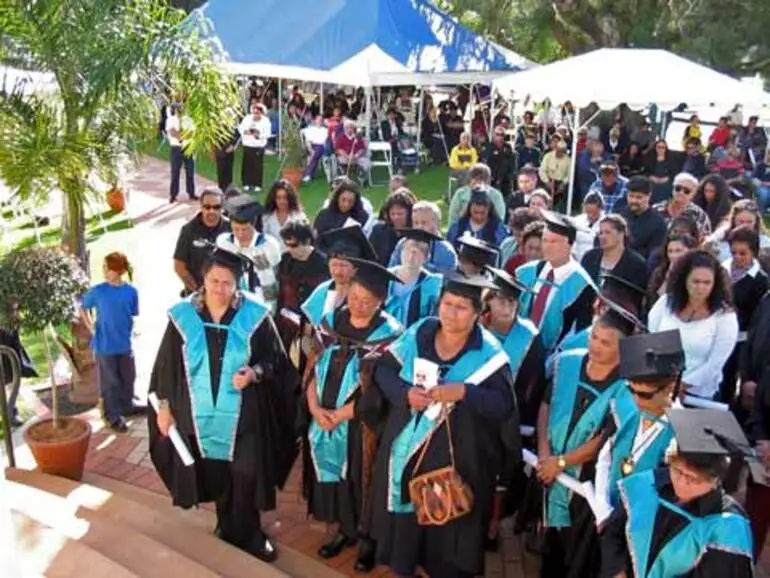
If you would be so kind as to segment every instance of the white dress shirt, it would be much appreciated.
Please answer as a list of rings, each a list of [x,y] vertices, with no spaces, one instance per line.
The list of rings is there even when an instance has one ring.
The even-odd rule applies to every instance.
[[[606,215],[602,210],[598,218],[590,225],[587,215],[583,213],[573,218],[573,220],[577,228],[576,240],[573,244],[572,255],[576,260],[580,261],[586,252],[594,248],[595,244],[595,239],[598,234],[600,221]]]
[[[307,217],[303,211],[299,211],[290,213],[284,223],[280,223],[275,212],[262,215],[262,228],[263,234],[267,234],[274,238],[279,242],[282,251],[286,250],[282,237],[280,236],[280,232],[283,227],[290,222],[298,222],[307,221]]]
[[[268,117],[264,115],[258,120],[254,119],[254,115],[248,114],[242,120],[238,129],[242,137],[242,146],[250,148],[266,148],[267,142],[271,135],[271,123]],[[245,133],[252,130],[258,131],[257,135]]]
[[[312,125],[302,129],[307,143],[312,146],[325,146],[329,136],[327,127]]]
[[[192,131],[194,128],[192,121],[188,116],[183,116],[180,124],[180,117],[176,114],[168,116],[165,122],[165,130],[170,147],[181,147],[184,143],[180,137],[173,137],[170,132],[173,129],[177,131]]]
[[[670,308],[668,294],[658,299],[648,315],[648,325],[650,332],[655,332],[679,329],[685,357],[685,370],[681,380],[690,386],[689,392],[698,396],[710,399],[714,397],[721,383],[723,365],[732,353],[738,338],[738,321],[734,311],[721,309],[704,319],[684,322]]]

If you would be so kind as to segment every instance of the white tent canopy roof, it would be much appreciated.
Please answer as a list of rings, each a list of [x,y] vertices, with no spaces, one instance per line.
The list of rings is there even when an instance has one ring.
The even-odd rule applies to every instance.
[[[713,104],[727,110],[738,104],[755,107],[770,104],[770,94],[750,85],[664,50],[656,49],[604,48],[581,55],[500,78],[493,84],[501,96],[522,99],[528,95],[537,102],[548,98],[554,103],[572,102],[576,107],[583,108],[595,101],[603,110],[613,108],[625,102],[633,109],[640,109],[653,103],[665,110],[670,110],[685,102],[689,108],[705,107]]]

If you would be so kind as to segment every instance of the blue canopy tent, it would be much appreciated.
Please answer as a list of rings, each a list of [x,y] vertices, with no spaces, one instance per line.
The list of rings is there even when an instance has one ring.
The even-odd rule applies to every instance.
[[[251,0],[212,0],[190,16],[211,38],[215,37],[229,58],[223,67],[236,74],[267,76],[368,87],[377,86],[487,83],[499,76],[529,68],[533,64],[509,50],[504,50],[467,29],[423,0]]]

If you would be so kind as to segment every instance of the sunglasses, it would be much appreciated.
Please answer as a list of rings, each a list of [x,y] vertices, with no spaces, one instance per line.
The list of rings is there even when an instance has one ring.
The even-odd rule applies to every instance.
[[[630,385],[627,385],[627,388],[631,394],[638,398],[646,400],[650,400],[654,398],[659,392],[659,390],[649,392],[647,391],[642,391],[635,389]]]
[[[201,207],[205,210],[215,210],[217,211],[222,209],[222,205],[221,204],[213,205],[209,204],[205,204]]]
[[[677,185],[673,188],[675,192],[682,192],[688,194],[689,194],[693,191],[689,188],[681,185]]]

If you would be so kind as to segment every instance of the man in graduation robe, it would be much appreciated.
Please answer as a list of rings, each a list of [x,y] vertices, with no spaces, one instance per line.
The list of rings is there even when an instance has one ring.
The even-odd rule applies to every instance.
[[[148,419],[150,451],[153,462],[170,493],[175,505],[188,508],[203,502],[216,501],[217,533],[224,540],[268,562],[276,559],[276,549],[260,527],[259,512],[274,509],[276,488],[284,484],[296,456],[295,412],[297,402],[298,378],[284,350],[268,310],[249,293],[237,290],[237,282],[242,272],[242,257],[220,249],[208,259],[203,268],[203,289],[172,307],[169,312],[170,320],[162,340],[151,377],[150,392],[157,396],[159,407]],[[172,425],[176,427],[195,460],[192,466],[184,466],[167,436]]]
[[[492,497],[505,452],[518,457],[521,450],[518,419],[508,358],[499,343],[479,322],[482,289],[495,287],[483,276],[469,277],[457,273],[445,275],[445,286],[438,306],[438,315],[416,323],[392,344],[375,368],[374,381],[389,405],[374,469],[372,533],[377,540],[377,560],[399,575],[412,576],[419,564],[431,576],[446,578],[471,577],[484,572],[484,541],[492,509]],[[414,477],[451,465],[474,494],[470,511],[442,525],[419,525],[409,494],[409,482]],[[423,455],[418,468],[418,456]]]
[[[247,258],[246,266],[239,282],[239,288],[254,293],[268,308],[271,314],[275,314],[278,295],[277,267],[280,262],[282,251],[279,241],[270,235],[262,234],[262,205],[247,194],[230,197],[225,203],[230,221],[231,231],[220,234],[216,240],[216,245],[241,254]]]
[[[604,511],[596,521],[601,524],[617,505],[619,500],[618,481],[632,474],[657,468],[663,464],[665,453],[673,436],[673,430],[665,412],[671,407],[681,407],[676,398],[679,381],[684,365],[684,354],[678,330],[631,336],[620,341],[621,376],[629,381],[628,389],[633,403],[633,408],[613,408],[619,421],[610,425],[610,436],[601,449],[597,461],[595,483],[596,503],[602,505]]]
[[[516,279],[529,289],[521,298],[521,314],[529,318],[539,329],[546,351],[550,354],[570,332],[578,332],[590,325],[592,317],[592,306],[595,295],[594,285],[589,275],[577,261],[572,258],[571,252],[577,233],[576,227],[568,217],[549,211],[541,211],[547,224],[542,239],[543,260],[525,263],[516,270]]]
[[[458,257],[458,269],[464,274],[468,276],[478,275],[483,273],[486,266],[497,266],[499,253],[498,249],[482,240],[478,239],[469,235],[462,235],[457,241],[459,246]]]
[[[545,488],[542,494],[535,489],[528,495],[524,510],[534,512],[539,496],[543,496],[543,524],[547,529],[541,576],[545,578],[584,577],[599,563],[592,556],[591,536],[584,536],[585,520],[594,518],[586,500],[572,493],[567,487],[556,481],[558,474],[565,473],[581,481],[593,480],[595,461],[604,436],[605,421],[609,413],[611,402],[626,388],[626,382],[619,374],[619,341],[633,330],[633,325],[612,311],[608,311],[594,324],[588,350],[574,350],[562,353],[556,358],[553,380],[541,406],[537,426],[538,449],[537,482]]]
[[[309,512],[315,519],[337,525],[336,532],[318,551],[319,556],[326,559],[335,557],[360,539],[359,552],[356,563],[356,571],[370,571],[374,566],[374,545],[369,536],[368,511],[368,495],[371,463],[376,444],[372,431],[361,424],[356,409],[362,390],[371,384],[362,382],[368,377],[362,369],[362,361],[373,362],[372,357],[382,354],[387,346],[401,333],[402,328],[397,320],[381,309],[388,286],[396,277],[376,262],[348,258],[357,271],[353,276],[346,305],[325,315],[322,325],[331,340],[317,361],[306,392],[307,403],[310,416],[307,434],[308,451],[305,462],[305,476]]]
[[[620,503],[607,521],[602,532],[602,578],[628,577],[649,578],[684,576],[691,578],[744,578],[753,576],[753,546],[750,524],[741,507],[722,487],[721,481],[733,464],[740,463],[751,449],[735,418],[730,412],[717,410],[671,409],[668,414],[676,437],[667,455],[667,467],[634,474],[620,481]]]

